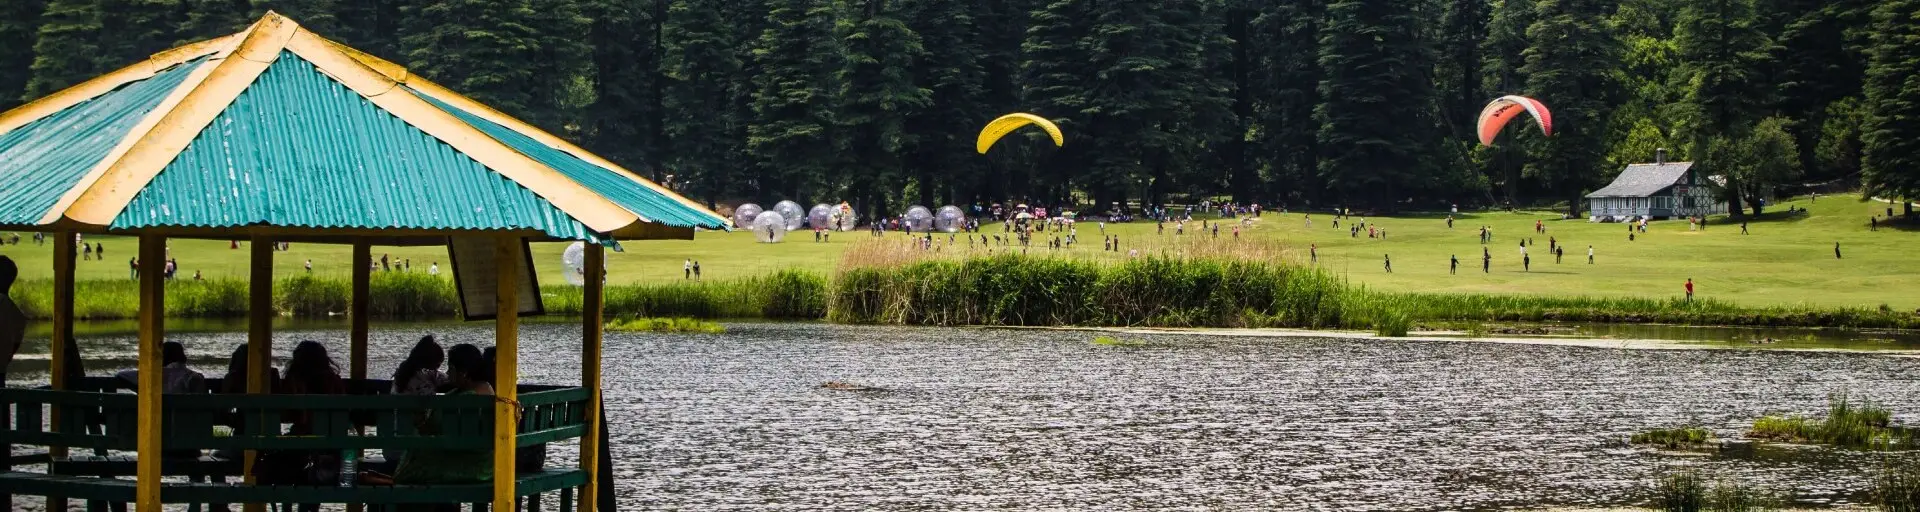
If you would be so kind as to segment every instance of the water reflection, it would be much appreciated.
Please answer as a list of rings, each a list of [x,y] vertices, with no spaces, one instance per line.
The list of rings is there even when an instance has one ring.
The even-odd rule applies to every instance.
[[[1912,360],[1867,354],[1720,350],[1672,351],[1456,342],[1210,337],[1169,334],[1123,335],[1138,345],[1099,345],[1081,332],[854,327],[813,324],[730,324],[728,335],[611,334],[607,344],[608,402],[622,505],[653,509],[1083,509],[1161,508],[1422,510],[1551,505],[1618,505],[1644,502],[1643,486],[1661,470],[1686,465],[1788,491],[1804,506],[1857,502],[1881,455],[1818,449],[1764,450],[1743,458],[1671,456],[1621,445],[1630,432],[1695,423],[1732,437],[1766,412],[1821,413],[1828,393],[1844,390],[1887,404],[1904,424],[1920,421]],[[524,325],[522,360],[527,382],[577,382],[577,326]],[[371,355],[373,374],[389,373],[416,336],[434,331],[446,343],[490,343],[490,324],[376,325]],[[181,333],[202,371],[215,371],[245,334]],[[278,333],[274,344],[282,354],[300,339],[317,339],[343,355],[345,332],[329,330]],[[129,353],[130,336],[101,336],[85,341],[89,353]],[[884,392],[852,392],[820,388],[828,380],[885,388]],[[561,449],[555,463],[573,458]]]

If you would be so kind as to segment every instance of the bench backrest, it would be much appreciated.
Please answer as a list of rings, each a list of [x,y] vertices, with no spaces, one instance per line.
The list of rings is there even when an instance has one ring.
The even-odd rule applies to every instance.
[[[163,401],[163,447],[170,449],[332,450],[337,449],[444,449],[483,450],[491,447],[494,423],[494,398],[486,396],[328,395],[257,395],[169,394]],[[137,395],[131,393],[18,389],[0,389],[0,402],[11,414],[1,430],[9,444],[60,446],[113,450],[134,450],[137,443]],[[577,438],[585,434],[588,390],[576,387],[521,385],[519,399],[522,409],[517,444],[525,446]],[[296,419],[311,426],[311,435],[292,436],[284,433]],[[62,426],[54,430],[49,420],[56,409]],[[369,382],[356,388],[367,391],[385,389]]]

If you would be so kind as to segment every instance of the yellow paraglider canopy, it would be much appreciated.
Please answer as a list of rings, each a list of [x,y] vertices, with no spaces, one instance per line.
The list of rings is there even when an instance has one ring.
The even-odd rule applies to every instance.
[[[1012,113],[998,118],[987,124],[980,133],[976,144],[978,153],[986,154],[991,146],[1005,135],[1017,129],[1030,124],[1038,126],[1047,132],[1056,146],[1061,146],[1064,142],[1063,134],[1055,124],[1047,119],[1033,114],[1025,113]]]

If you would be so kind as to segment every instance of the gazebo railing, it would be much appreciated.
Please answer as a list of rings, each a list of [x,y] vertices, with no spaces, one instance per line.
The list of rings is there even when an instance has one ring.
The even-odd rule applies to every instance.
[[[240,477],[237,460],[178,460],[181,452],[216,450],[232,451],[459,450],[492,450],[496,399],[488,396],[168,394],[162,399],[162,450],[175,455],[165,465],[167,474]],[[130,482],[111,477],[132,475],[135,456],[105,457],[107,451],[133,452],[137,443],[138,394],[113,392],[111,380],[87,379],[95,387],[109,387],[108,391],[59,391],[40,389],[0,389],[0,405],[9,415],[0,429],[8,449],[20,444],[94,451],[94,456],[48,457],[49,474],[9,472],[0,475],[0,493],[49,495],[54,497],[118,501],[128,495]],[[172,503],[256,502],[263,496],[305,497],[297,501],[363,503],[482,501],[490,492],[486,483],[463,485],[337,487],[325,485],[260,487],[233,483],[166,484],[161,500]],[[578,387],[520,385],[518,399],[520,415],[515,443],[525,454],[528,447],[580,438],[588,433],[590,389]],[[559,490],[562,503],[571,503],[587,475],[575,468],[548,469],[537,466],[542,460],[523,460],[517,478],[521,497]],[[311,435],[289,435],[284,433],[298,419],[311,426]],[[433,415],[436,431],[422,432],[420,418]],[[363,382],[360,389],[383,389]]]

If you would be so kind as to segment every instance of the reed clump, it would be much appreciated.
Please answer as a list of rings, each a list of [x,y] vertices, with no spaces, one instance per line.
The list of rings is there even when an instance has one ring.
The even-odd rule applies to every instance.
[[[611,320],[604,325],[606,330],[612,332],[652,332],[675,333],[720,334],[725,332],[724,327],[719,323],[691,318],[658,318],[636,317],[632,318]]]
[[[1687,449],[1699,447],[1711,441],[1713,437],[1710,431],[1697,427],[1682,427],[1671,429],[1656,429],[1634,434],[1628,439],[1630,443],[1638,445],[1650,445],[1668,449]]]
[[[1877,475],[1874,482],[1872,492],[1873,501],[1882,510],[1888,512],[1920,512],[1920,462],[1909,461],[1887,466]]]
[[[1658,478],[1653,485],[1654,502],[1653,508],[1669,512],[1745,512],[1777,509],[1782,501],[1773,493],[1732,479],[1715,482],[1709,482],[1695,471],[1682,470],[1669,473]]]
[[[1830,396],[1827,418],[1817,420],[1799,416],[1766,416],[1757,420],[1746,435],[1750,438],[1769,441],[1829,445],[1840,447],[1862,449],[1907,449],[1914,446],[1915,432],[1912,428],[1891,425],[1891,411],[1871,403],[1854,404],[1845,393]]]

